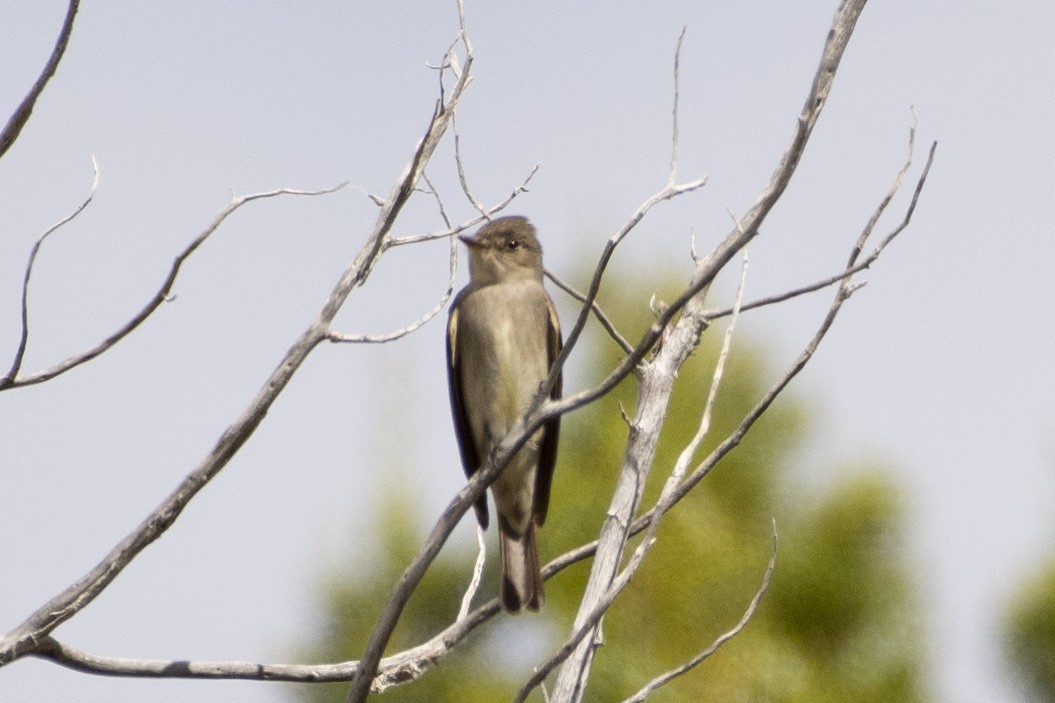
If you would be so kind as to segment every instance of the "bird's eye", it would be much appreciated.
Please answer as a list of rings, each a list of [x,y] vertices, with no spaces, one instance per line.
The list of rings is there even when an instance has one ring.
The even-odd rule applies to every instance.
[[[520,248],[521,244],[518,239],[509,239],[506,245],[509,250],[514,251]]]

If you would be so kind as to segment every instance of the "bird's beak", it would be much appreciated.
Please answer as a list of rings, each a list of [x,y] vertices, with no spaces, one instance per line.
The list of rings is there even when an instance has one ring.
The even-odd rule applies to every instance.
[[[483,248],[484,245],[478,240],[475,237],[466,235],[459,235],[458,238],[471,249],[478,249]]]

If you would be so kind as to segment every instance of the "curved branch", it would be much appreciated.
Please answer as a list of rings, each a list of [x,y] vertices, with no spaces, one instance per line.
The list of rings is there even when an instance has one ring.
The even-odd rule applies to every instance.
[[[457,248],[455,239],[451,237],[449,241],[449,272],[446,290],[434,307],[419,319],[395,331],[377,335],[354,335],[344,334],[332,329],[327,333],[327,338],[330,342],[339,343],[369,343],[373,344],[390,342],[401,338],[420,328],[440,313],[452,296],[457,270]]]
[[[733,628],[721,635],[709,646],[687,662],[655,678],[634,695],[624,700],[623,703],[643,703],[654,691],[690,670],[717,651],[717,649],[742,631],[753,616],[762,598],[768,589],[776,564],[778,538],[774,520],[772,535],[772,544],[770,556],[760,587],[751,600],[741,618]]]
[[[285,385],[303,357],[322,337],[313,329],[289,353],[279,369],[238,421],[227,430],[209,455],[145,521],[112,549],[110,553],[83,577],[46,603],[19,625],[0,639],[0,666],[33,651],[52,630],[81,610],[105,589],[138,553],[167,530],[198,491],[214,477],[248,438],[263,418],[270,404]],[[52,377],[100,354],[133,329],[164,301],[184,260],[212,234],[224,219],[246,202],[285,193],[316,194],[283,189],[235,198],[202,234],[184,250],[176,260],[165,282],[153,300],[124,328],[97,347],[48,371],[12,385],[25,385]]]
[[[619,332],[614,325],[595,300],[590,302],[590,309],[605,330],[620,348],[627,354],[633,353],[634,348]],[[544,274],[556,285],[580,303],[586,303],[587,297],[572,286],[547,269]]]
[[[9,119],[0,136],[0,159],[17,139],[31,115],[37,100],[57,69],[67,47],[72,31],[74,22],[79,6],[79,0],[70,0],[65,18],[51,55],[49,59],[35,83]]]
[[[92,159],[93,171],[93,179],[88,197],[71,213],[43,233],[36,241],[31,250],[24,273],[21,297],[21,331],[19,343],[9,372],[0,381],[0,390],[8,387],[17,376],[21,366],[27,346],[29,330],[28,319],[28,292],[29,284],[36,258],[43,243],[50,235],[77,217],[93,200],[99,184],[99,171],[97,162],[93,155]]]
[[[45,233],[34,247],[26,271],[23,294],[23,340],[11,371],[0,380],[0,391],[12,388],[37,384],[50,380],[104,353],[137,328],[167,300],[183,264],[219,227],[233,213],[244,205],[255,200],[272,198],[282,195],[316,196],[332,193],[342,188],[346,184],[340,184],[335,187],[313,191],[289,189],[279,189],[236,197],[220,212],[208,226],[177,255],[167,275],[158,290],[139,312],[120,328],[95,346],[42,371],[25,376],[17,376],[28,330],[26,326],[25,299],[25,287],[28,283],[31,268],[40,244],[55,228]],[[77,214],[56,225],[56,229]],[[90,197],[79,209],[83,208],[91,201]]]
[[[452,227],[447,221],[447,229],[441,232],[418,235],[411,235],[392,237],[386,241],[386,247],[395,247],[448,238],[460,233],[487,221],[487,217],[482,215],[471,219],[456,227]],[[520,184],[515,188],[498,204],[487,210],[487,216],[493,216],[507,207],[518,195],[528,191],[527,186],[539,169],[539,165],[535,164]],[[431,191],[435,196],[435,190]]]

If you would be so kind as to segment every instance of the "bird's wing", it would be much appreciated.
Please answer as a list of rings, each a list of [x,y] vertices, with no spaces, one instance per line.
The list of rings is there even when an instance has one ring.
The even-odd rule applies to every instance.
[[[560,415],[556,415],[545,422],[536,475],[534,514],[536,524],[543,525],[547,515],[553,475],[557,457],[560,423]],[[552,301],[547,294],[546,301],[548,318],[547,323],[547,350],[548,354],[547,367],[551,368],[562,350],[562,339],[559,320]],[[559,371],[549,398],[555,400],[562,397],[562,375]]]
[[[450,402],[457,440],[464,470],[469,479],[479,469],[480,461],[471,430],[462,386],[463,382],[461,358],[458,352],[458,332],[460,299],[456,299],[452,306],[447,327],[447,366]],[[486,492],[474,503],[478,521],[483,529],[487,528],[489,521],[486,497]]]

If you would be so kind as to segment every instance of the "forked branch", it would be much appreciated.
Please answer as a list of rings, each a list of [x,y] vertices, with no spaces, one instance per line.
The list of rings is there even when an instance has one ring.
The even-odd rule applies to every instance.
[[[209,454],[186,477],[173,493],[160,504],[146,520],[112,549],[110,553],[82,578],[46,603],[0,640],[0,666],[38,649],[57,626],[77,613],[101,593],[136,556],[170,527],[197,493],[218,474],[258,427],[271,406],[313,349],[328,336],[333,319],[354,288],[366,280],[384,249],[391,230],[404,205],[413,193],[424,168],[445,132],[458,101],[469,82],[471,57],[467,55],[465,64],[446,102],[438,102],[424,135],[407,166],[381,207],[372,232],[355,259],[343,274],[316,317],[295,343],[238,419],[225,431]],[[173,279],[182,262],[242,201],[237,200],[176,260],[169,278]],[[245,199],[264,197],[270,194],[259,194]],[[163,293],[155,305],[165,298]]]

